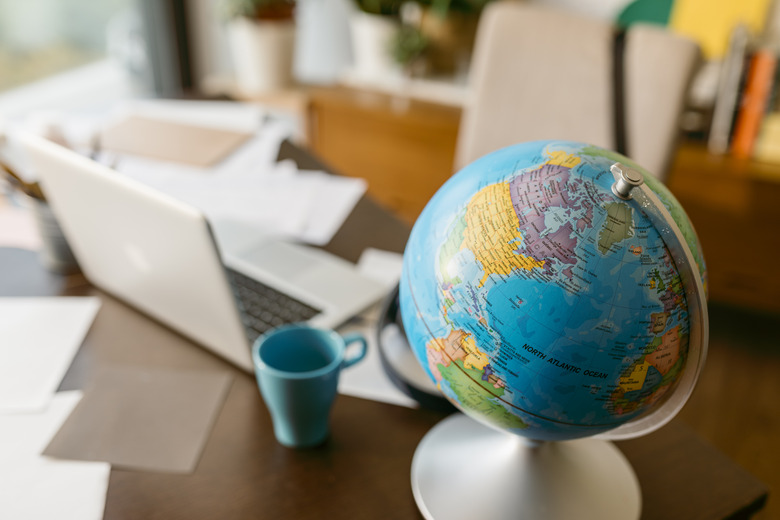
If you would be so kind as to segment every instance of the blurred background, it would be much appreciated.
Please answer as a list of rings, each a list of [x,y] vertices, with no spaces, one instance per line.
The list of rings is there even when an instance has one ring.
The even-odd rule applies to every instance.
[[[476,83],[472,61],[480,16],[491,0],[102,0],[0,0],[0,125],[31,118],[57,119],[75,111],[101,111],[130,98],[158,98],[232,100],[260,105],[295,129],[291,137],[343,175],[366,178],[370,195],[411,225],[433,192],[455,171],[459,132]],[[776,259],[780,249],[780,66],[780,13],[774,0],[527,0],[555,12],[625,28],[646,23],[697,43],[700,53],[674,125],[674,147],[668,167],[661,176],[689,214],[699,234],[708,264],[712,337],[710,356],[701,384],[681,416],[695,430],[776,490],[780,490],[780,452],[775,444],[780,434],[779,380],[780,356],[774,336],[780,310],[780,279]],[[776,499],[771,499],[761,518],[780,518]],[[587,64],[593,59],[585,50],[576,59]],[[551,106],[548,118],[563,117]]]

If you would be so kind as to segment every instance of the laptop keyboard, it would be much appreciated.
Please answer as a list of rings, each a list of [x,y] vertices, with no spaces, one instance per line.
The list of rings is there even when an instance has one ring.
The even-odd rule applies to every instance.
[[[229,280],[239,304],[242,319],[250,342],[254,342],[256,338],[271,328],[285,324],[306,321],[322,311],[310,306],[290,296],[229,268],[226,268]]]

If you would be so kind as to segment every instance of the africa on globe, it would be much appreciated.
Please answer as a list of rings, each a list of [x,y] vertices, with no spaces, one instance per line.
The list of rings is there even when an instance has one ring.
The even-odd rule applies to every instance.
[[[700,293],[706,288],[706,269],[694,230],[679,204],[662,184],[624,156],[592,145],[563,141],[538,141],[505,148],[479,159],[452,177],[433,197],[416,222],[407,245],[400,288],[400,308],[406,335],[419,362],[444,395],[469,416],[490,426],[536,440],[567,440],[599,434],[652,414],[675,393],[690,363],[694,314],[690,308],[690,285],[684,273],[694,272]],[[618,162],[642,173],[644,184],[661,203],[670,222],[660,225],[633,201],[612,191],[615,180],[611,167]],[[669,227],[676,229],[693,261],[687,266],[672,250]]]

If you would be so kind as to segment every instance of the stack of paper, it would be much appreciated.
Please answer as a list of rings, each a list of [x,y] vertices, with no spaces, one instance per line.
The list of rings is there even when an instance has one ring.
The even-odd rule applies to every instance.
[[[196,168],[138,157],[123,156],[116,164],[116,170],[199,209],[213,222],[232,221],[256,227],[265,234],[273,234],[317,245],[326,245],[338,230],[366,189],[366,182],[361,179],[331,176],[323,172],[297,170],[293,164],[267,165],[264,171],[257,168],[218,167],[214,170],[200,171]],[[247,146],[260,146],[264,144],[253,141]]]
[[[89,462],[67,461],[45,457],[40,454],[76,405],[81,396],[80,392],[67,392],[55,395],[44,411],[36,413],[21,414],[0,414],[0,514],[3,518],[97,520],[102,518],[111,465],[103,462]]]
[[[289,117],[271,117],[266,109],[256,105],[227,102],[167,100],[133,100],[118,106],[108,113],[63,113],[55,122],[70,147],[162,192],[166,193],[201,210],[212,224],[221,220],[256,228],[263,235],[275,235],[316,245],[325,245],[330,241],[367,189],[366,180],[329,175],[319,171],[300,171],[293,162],[276,163],[280,144],[297,133],[296,122]],[[15,139],[16,131],[42,132],[33,117],[14,125],[9,147],[22,171],[33,173]]]
[[[36,412],[45,410],[83,340],[99,308],[99,299],[91,298],[0,298],[0,382],[0,412]]]
[[[54,393],[84,338],[98,310],[99,302],[96,298],[0,298],[0,425],[0,518],[61,519],[102,519],[110,468],[107,463],[63,461],[40,455],[81,398],[78,392]]]
[[[367,189],[366,180],[334,176],[315,171],[299,171],[293,162],[276,163],[280,143],[292,135],[293,127],[286,120],[262,121],[257,108],[233,104],[159,101],[123,109],[112,125],[104,131],[102,160],[122,173],[198,208],[212,221],[230,221],[256,227],[265,234],[273,234],[317,245],[327,244]],[[138,139],[139,128],[143,128],[142,139]]]

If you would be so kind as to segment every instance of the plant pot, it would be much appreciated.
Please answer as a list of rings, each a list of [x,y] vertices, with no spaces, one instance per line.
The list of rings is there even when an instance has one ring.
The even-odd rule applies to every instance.
[[[351,63],[351,41],[349,23],[351,0],[296,0],[296,16],[297,30],[293,71],[296,80],[306,83],[321,84],[331,84],[337,82]]]
[[[228,23],[228,37],[233,58],[238,89],[241,94],[250,95],[283,89],[292,83],[292,69],[295,34],[295,23],[291,20],[258,21],[245,18],[238,18]]]
[[[392,41],[400,27],[400,22],[396,17],[372,14],[359,11],[351,14],[350,25],[352,39],[353,61],[353,74],[361,79],[382,81],[391,78],[400,78],[402,74],[402,66],[394,61],[391,52]]]

